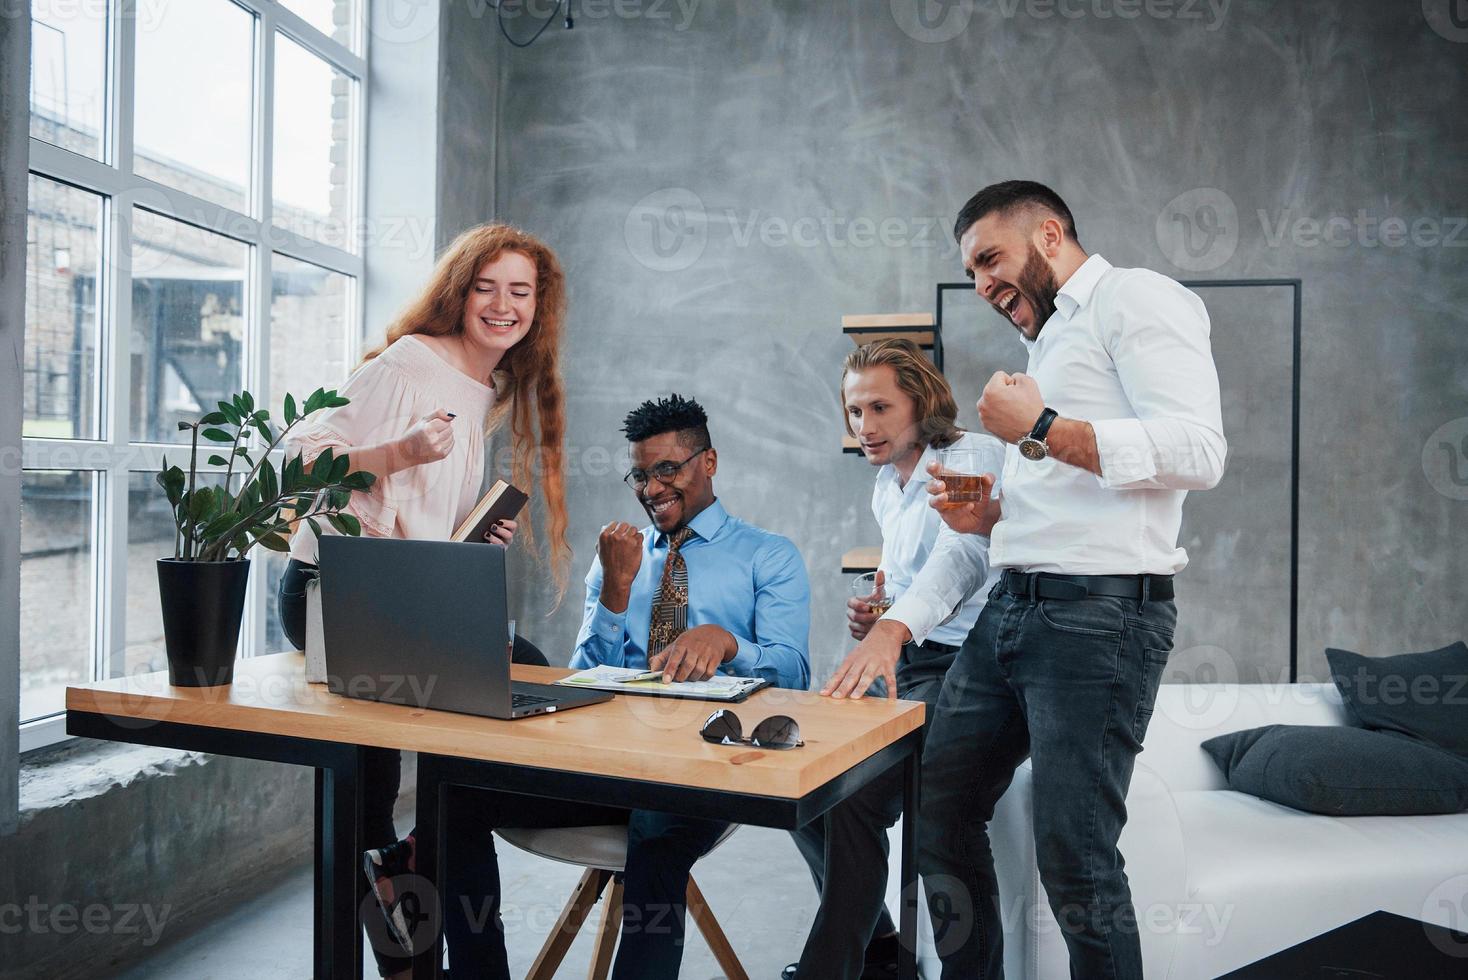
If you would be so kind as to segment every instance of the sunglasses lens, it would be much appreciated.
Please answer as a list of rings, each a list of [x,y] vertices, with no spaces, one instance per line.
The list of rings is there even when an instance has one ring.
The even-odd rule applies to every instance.
[[[802,745],[798,723],[788,716],[778,715],[763,720],[754,730],[751,737],[751,743],[756,746],[772,749],[789,749]]]
[[[702,727],[700,733],[704,740],[718,744],[736,744],[742,742],[742,727],[738,716],[724,709],[720,709],[711,714]]]

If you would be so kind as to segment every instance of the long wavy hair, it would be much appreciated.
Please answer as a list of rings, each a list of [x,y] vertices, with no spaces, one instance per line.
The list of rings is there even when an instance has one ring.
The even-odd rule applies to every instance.
[[[506,352],[493,376],[497,399],[486,421],[486,437],[510,421],[512,452],[512,482],[528,491],[537,485],[547,522],[547,552],[559,606],[567,588],[571,551],[566,535],[568,525],[564,477],[565,396],[559,368],[559,353],[566,303],[565,276],[553,250],[532,235],[506,224],[492,223],[473,227],[460,234],[441,255],[427,285],[387,328],[385,342],[364,354],[363,364],[377,356],[393,343],[409,334],[454,335],[461,332],[468,297],[479,270],[508,250],[530,258],[536,268],[536,315],[527,335]],[[519,532],[537,561],[544,560],[535,546],[533,523],[528,513]]]
[[[964,434],[956,425],[957,405],[949,383],[913,342],[906,339],[889,339],[868,343],[850,352],[844,362],[839,396],[842,400],[843,418],[847,434],[854,436],[849,413],[845,411],[844,386],[849,374],[881,366],[891,367],[895,372],[897,388],[913,399],[920,444],[924,447],[945,448]]]

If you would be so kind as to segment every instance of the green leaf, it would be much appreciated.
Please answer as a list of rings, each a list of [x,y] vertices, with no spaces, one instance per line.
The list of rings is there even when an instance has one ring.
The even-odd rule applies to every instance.
[[[199,424],[206,425],[218,425],[228,422],[228,420],[221,411],[210,412],[199,420]]]
[[[341,407],[350,404],[350,400],[347,398],[334,395],[327,400],[327,407]]]
[[[168,465],[165,457],[161,470],[156,479],[172,506],[176,509],[182,498],[186,477],[181,468]]]
[[[319,540],[322,533],[320,525],[314,517],[308,517],[306,520],[316,538]]]
[[[214,502],[213,494],[209,491],[213,488],[203,487],[196,490],[187,496],[186,512],[190,518],[196,522],[200,522],[206,519]]]
[[[200,434],[206,439],[217,442],[234,442],[235,437],[231,434],[219,428],[208,428],[203,430]]]
[[[294,422],[298,416],[295,399],[292,394],[288,393],[285,395],[283,408],[284,414],[284,420],[288,425]]]
[[[259,545],[269,550],[282,553],[287,553],[291,550],[289,542],[282,540],[274,531],[254,538],[254,543]]]
[[[177,431],[188,431],[195,426],[191,423],[181,421],[177,423]]]
[[[228,461],[223,457],[215,454],[210,456],[207,460],[208,465],[219,466],[226,466]]]
[[[222,401],[217,403],[219,410],[231,424],[238,426],[241,421],[241,415],[234,405]]]
[[[200,535],[205,541],[217,539],[238,522],[239,515],[231,513],[223,513],[212,518],[204,527]]]
[[[302,415],[308,415],[324,407],[326,395],[324,389],[318,388],[308,396],[305,402]]]
[[[350,467],[350,461],[348,456],[344,455],[334,459],[329,475],[326,478],[329,483],[339,483],[346,475]]]
[[[273,442],[274,438],[272,430],[268,423],[261,417],[266,413],[261,413],[254,419],[254,425],[256,429],[262,436],[267,446]]]
[[[240,392],[239,399],[243,414],[248,414],[254,411],[255,404],[252,394],[247,390]]]
[[[261,496],[261,502],[273,500],[279,496],[279,484],[274,464],[267,458],[262,463],[258,475],[257,482]]]
[[[332,513],[328,517],[331,524],[342,534],[352,536],[360,536],[361,528],[359,520],[353,515],[346,513]]]
[[[375,475],[367,471],[357,471],[349,474],[340,481],[342,486],[352,491],[368,491],[376,478]]]
[[[281,482],[282,492],[289,493],[299,488],[303,480],[304,472],[304,466],[301,455],[297,454],[289,458],[283,468]]]
[[[248,446],[238,446],[233,450],[233,455],[248,457]]]

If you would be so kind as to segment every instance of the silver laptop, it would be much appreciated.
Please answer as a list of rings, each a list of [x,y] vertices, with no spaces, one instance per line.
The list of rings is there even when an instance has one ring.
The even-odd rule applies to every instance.
[[[503,719],[522,718],[610,700],[610,694],[511,681],[504,548],[481,542],[445,542],[323,535],[320,541],[320,571],[324,645],[329,691],[346,696]]]

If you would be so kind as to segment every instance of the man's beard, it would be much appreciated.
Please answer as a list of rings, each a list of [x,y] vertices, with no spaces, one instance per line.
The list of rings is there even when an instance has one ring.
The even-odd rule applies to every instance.
[[[1055,302],[1060,286],[1053,270],[1036,247],[1031,242],[1028,256],[1014,285],[1027,300],[1035,316],[1035,322],[1030,339],[1034,339],[1056,309]]]

